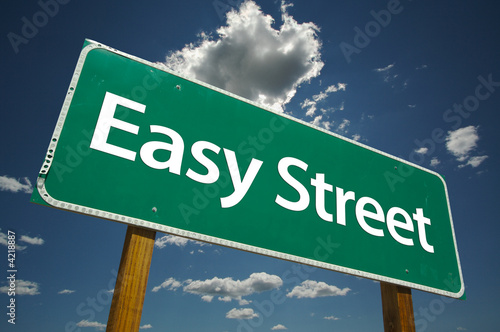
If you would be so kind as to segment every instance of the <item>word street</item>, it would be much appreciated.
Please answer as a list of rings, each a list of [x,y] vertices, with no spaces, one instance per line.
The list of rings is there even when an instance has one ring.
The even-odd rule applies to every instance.
[[[8,286],[7,294],[9,297],[9,303],[7,306],[7,316],[9,317],[8,322],[11,324],[15,324],[16,316],[16,301],[15,297],[16,293],[16,272],[17,274],[16,265],[16,239],[15,232],[9,230],[7,236],[8,243],[7,247],[8,249],[8,261],[7,280]]]
[[[277,169],[281,178],[299,194],[299,201],[291,201],[279,194],[276,195],[275,203],[289,211],[302,211],[309,207],[310,197],[306,185],[311,185],[315,191],[315,205],[317,216],[328,223],[335,220],[338,225],[347,226],[346,217],[346,210],[353,207],[359,226],[367,233],[376,237],[385,237],[385,227],[390,236],[399,243],[406,246],[414,246],[416,241],[406,234],[415,233],[421,247],[428,253],[434,253],[434,248],[427,240],[427,229],[431,227],[431,220],[425,217],[424,209],[417,206],[412,214],[399,207],[390,207],[386,214],[376,199],[369,197],[358,197],[354,191],[346,191],[342,188],[333,186],[325,181],[325,173],[316,173],[308,184],[303,184],[291,175],[290,168],[297,168],[305,172],[308,168],[308,163],[293,157],[284,157],[278,162]],[[145,165],[154,169],[167,170],[172,174],[181,175],[181,169],[184,153],[184,141],[181,135],[173,129],[152,123],[149,129],[151,133],[157,133],[168,137],[168,142],[160,141],[145,142],[138,152],[108,143],[108,137],[112,127],[138,136],[139,126],[114,117],[118,105],[142,113],[146,113],[146,105],[131,100],[106,91],[91,143],[89,148],[135,162],[138,154]],[[184,175],[198,183],[211,184],[219,180],[220,172],[218,165],[205,154],[206,149],[218,154],[223,150],[234,191],[230,196],[220,198],[221,208],[230,208],[238,204],[245,196],[254,182],[264,161],[253,158],[244,174],[240,174],[236,152],[229,149],[220,147],[208,141],[197,141],[190,147],[191,154],[196,161],[206,169],[206,174],[200,174],[189,168]],[[331,199],[335,192],[336,210],[336,219],[331,211],[326,211],[325,204],[327,199]],[[155,158],[156,150],[165,150],[170,152],[169,160],[160,161]],[[406,236],[401,235],[401,230],[405,231]],[[369,224],[366,219],[371,219]]]

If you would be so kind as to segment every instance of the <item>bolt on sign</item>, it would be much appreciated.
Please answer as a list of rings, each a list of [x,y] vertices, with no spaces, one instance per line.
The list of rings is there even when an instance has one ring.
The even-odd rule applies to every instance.
[[[446,186],[442,177],[434,172],[264,107],[204,83],[173,73],[161,64],[146,61],[86,39],[41,169],[32,202],[207,242],[457,298],[465,293]],[[398,173],[394,168],[405,169],[405,180],[395,186],[388,174]]]

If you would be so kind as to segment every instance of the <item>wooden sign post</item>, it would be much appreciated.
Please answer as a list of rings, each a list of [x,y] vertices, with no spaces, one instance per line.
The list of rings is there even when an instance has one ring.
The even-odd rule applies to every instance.
[[[411,290],[410,288],[387,283],[381,282],[381,291],[383,315],[384,327],[384,332],[415,332],[415,326]]]
[[[151,230],[141,228],[134,226],[128,226],[117,278],[107,324],[106,332],[119,332],[126,331],[135,332],[139,330],[144,299],[145,297],[147,284],[154,245],[156,232]]]

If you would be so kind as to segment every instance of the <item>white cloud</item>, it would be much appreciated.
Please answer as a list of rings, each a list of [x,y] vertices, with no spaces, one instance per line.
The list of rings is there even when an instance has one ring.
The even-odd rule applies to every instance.
[[[465,165],[460,165],[463,167],[470,165],[471,166],[474,168],[478,167],[482,162],[488,158],[488,156],[476,156],[470,158]]]
[[[15,193],[19,192],[26,193],[31,193],[33,192],[33,188],[31,183],[29,179],[25,176],[23,179],[25,183],[21,183],[21,180],[13,178],[6,176],[0,176],[0,190],[3,191],[10,191]]]
[[[316,95],[313,95],[311,100],[307,98],[300,104],[302,109],[307,109],[306,116],[314,116],[315,112],[317,109],[317,103],[324,100],[328,98],[331,92],[345,91],[347,84],[343,83],[339,83],[336,85],[332,85],[328,87],[323,91]],[[344,107],[343,101],[338,109],[343,111]],[[327,111],[322,110],[324,114]]]
[[[342,123],[338,126],[337,131],[343,132],[347,132],[347,128],[350,124],[350,121],[346,119],[343,119]]]
[[[19,241],[25,242],[32,245],[43,245],[45,241],[41,238],[35,237],[33,238],[25,235],[21,235],[21,236],[19,239]]]
[[[33,238],[23,235],[21,235],[16,243],[16,250],[20,251],[24,250],[28,247],[26,246],[20,245],[19,242],[25,242],[29,244],[36,245],[42,245],[44,242],[44,240],[40,238]],[[8,246],[8,237],[6,233],[4,233],[0,232],[0,245]]]
[[[102,331],[106,328],[106,324],[104,324],[97,322],[92,322],[87,320],[83,320],[75,324],[79,327],[89,327],[94,328],[97,330]]]
[[[39,289],[39,284],[35,282],[27,281],[19,279],[17,279],[16,282],[16,287],[15,291],[16,295],[38,295],[40,294]],[[4,287],[0,287],[0,293],[3,293],[7,294],[9,291],[9,286],[2,286]]]
[[[254,310],[250,308],[246,308],[240,309],[233,308],[226,314],[226,318],[231,319],[251,319],[259,316],[258,314],[254,313]]]
[[[287,330],[287,329],[284,325],[280,324],[277,325],[271,328],[271,330]]]
[[[189,280],[185,282],[184,291],[192,294],[201,295],[204,301],[210,302],[214,296],[217,296],[220,301],[226,301],[230,299],[241,301],[243,296],[247,296],[252,294],[266,291],[281,287],[283,283],[282,279],[275,275],[270,275],[264,272],[251,274],[249,278],[241,281],[230,278],[225,278],[223,279],[216,277],[202,281],[203,280]]]
[[[329,320],[338,320],[341,318],[336,317],[332,315],[333,316],[326,316],[322,319]]]
[[[428,148],[424,147],[422,147],[413,151],[417,152],[415,153],[422,154],[426,154],[428,152]]]
[[[479,139],[477,132],[478,127],[468,126],[469,127],[460,128],[454,131],[449,131],[446,140],[446,146],[449,152],[455,156],[459,162],[463,162],[468,158],[471,151],[477,147],[477,142]]]
[[[466,331],[467,329],[463,327],[458,327],[457,330],[460,331]]]
[[[339,289],[337,286],[329,285],[323,282],[319,282],[311,280],[305,280],[301,284],[294,287],[293,290],[286,295],[287,297],[308,298],[313,298],[331,296],[345,296],[350,290],[349,288]]]
[[[7,234],[0,232],[0,245],[8,246],[8,238]]]
[[[189,77],[193,77],[254,101],[282,110],[282,106],[289,102],[300,85],[319,75],[324,64],[320,58],[321,43],[317,36],[318,28],[314,23],[299,23],[287,13],[287,7],[292,6],[283,4],[281,8],[281,27],[273,28],[274,20],[270,15],[265,15],[254,1],[247,0],[240,7],[239,11],[232,11],[227,14],[227,24],[219,28],[215,37],[202,33],[198,42],[187,45],[181,50],[171,53],[166,59],[166,66]]]
[[[374,69],[374,71],[379,72],[386,72],[393,68],[395,65],[395,63],[391,63],[393,64],[389,64],[388,66]]]
[[[180,237],[172,235],[166,235],[160,238],[159,238],[155,241],[155,245],[158,249],[162,249],[164,248],[168,245],[175,245],[179,247],[184,247],[189,243],[198,245],[203,246],[209,246],[211,245],[201,242],[187,239],[187,238]]]
[[[358,134],[354,134],[353,136],[352,134],[352,139],[355,141],[359,141],[361,138],[362,137]]]
[[[446,146],[448,151],[455,156],[458,162],[465,163],[458,166],[462,168],[470,165],[471,167],[476,168],[489,157],[485,155],[481,156],[470,156],[471,152],[477,148],[477,143],[479,140],[479,136],[477,132],[478,128],[479,127],[469,126],[467,127],[460,128],[454,131],[449,131],[446,140]]]
[[[75,293],[75,290],[71,290],[65,289],[60,291],[59,290],[58,294],[70,294]]]
[[[150,324],[146,324],[144,325],[139,327],[139,329],[150,329],[154,327]]]
[[[174,291],[178,288],[182,286],[182,283],[181,283],[173,278],[166,279],[163,283],[158,286],[155,286],[152,290],[152,292],[157,292],[163,288],[165,288],[169,290],[174,290]]]
[[[334,122],[332,121],[322,121],[323,117],[323,115],[319,115],[315,117],[313,121],[309,122],[312,124],[316,126],[321,127],[327,130],[330,130],[333,125]]]
[[[435,158],[432,158],[430,162],[430,166],[434,167],[440,164],[441,163],[437,157],[433,157]]]

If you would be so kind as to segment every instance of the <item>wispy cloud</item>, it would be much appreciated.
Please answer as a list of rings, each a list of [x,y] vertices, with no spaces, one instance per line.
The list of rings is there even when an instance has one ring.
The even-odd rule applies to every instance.
[[[345,288],[341,289],[336,286],[326,284],[325,282],[320,282],[311,280],[307,280],[296,286],[285,296],[290,297],[305,298],[312,298],[332,296],[345,296],[350,290],[349,288]]]
[[[340,318],[336,317],[332,315],[333,316],[327,316],[323,317],[323,319],[328,320],[332,320],[337,321],[335,320],[340,320]]]
[[[60,291],[59,290],[58,294],[70,294],[75,293],[75,290],[71,290],[65,289]]]
[[[255,313],[253,309],[249,308],[245,308],[239,309],[233,308],[226,314],[226,318],[231,319],[251,319],[255,317],[258,317],[259,315]]]
[[[27,246],[20,245],[19,242],[24,242],[33,245],[40,245],[44,244],[45,241],[41,238],[36,237],[34,238],[25,235],[21,235],[18,241],[16,241],[16,250],[21,251],[27,249]],[[8,246],[8,238],[6,233],[0,232],[0,245]]]
[[[23,178],[24,183],[22,183],[20,179],[13,178],[5,175],[6,176],[0,176],[0,190],[3,191],[10,191],[15,193],[19,192],[26,193],[31,193],[33,192],[33,188],[31,183],[29,179],[26,177]]]
[[[19,239],[19,241],[27,243],[33,245],[42,245],[46,242],[41,238],[37,237],[30,237],[25,235],[21,235],[21,236]]]
[[[150,324],[146,324],[144,325],[139,327],[139,329],[150,329],[154,327]]]
[[[345,91],[347,84],[343,83],[339,83],[336,85],[331,85],[326,89],[318,94],[312,96],[312,100],[307,98],[300,104],[302,109],[306,109],[306,116],[314,116],[317,109],[317,104],[322,101],[326,100],[329,96],[332,93],[340,91]],[[343,109],[343,103],[337,109]]]
[[[211,245],[203,242],[201,242],[192,240],[185,238],[172,235],[166,235],[162,237],[155,240],[155,247],[159,249],[163,249],[164,248],[168,245],[174,245],[180,247],[184,247],[188,244],[195,244],[201,246],[209,246]]]
[[[253,1],[247,0],[240,6],[239,11],[232,11],[227,14],[227,24],[218,29],[215,37],[204,33],[200,34],[198,42],[187,45],[181,50],[171,53],[166,59],[166,65],[173,70],[208,83],[279,110],[292,99],[300,85],[319,75],[324,64],[321,60],[321,42],[317,36],[318,28],[314,23],[299,23],[286,11],[291,4],[281,6],[281,26],[274,28],[275,20],[269,15],[262,12],[260,7]]]
[[[391,63],[393,64],[390,64],[385,67],[377,68],[373,70],[376,72],[387,72],[391,70],[395,65],[395,63]]]
[[[172,290],[176,291],[175,290],[182,286],[182,283],[178,281],[173,278],[166,279],[163,283],[158,286],[155,286],[152,290],[152,292],[157,292],[162,289]]]
[[[94,322],[86,320],[83,320],[75,324],[79,327],[84,327],[94,328],[99,331],[103,331],[106,327],[106,324],[104,324],[97,322],[94,321]]]

